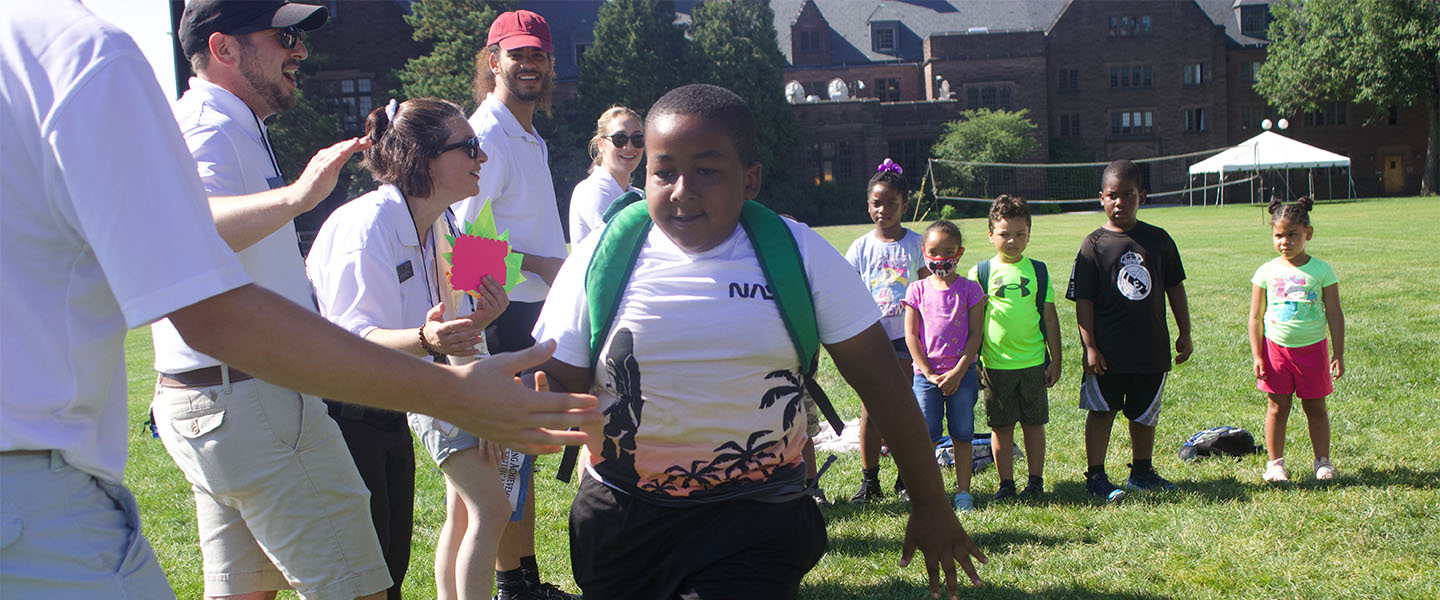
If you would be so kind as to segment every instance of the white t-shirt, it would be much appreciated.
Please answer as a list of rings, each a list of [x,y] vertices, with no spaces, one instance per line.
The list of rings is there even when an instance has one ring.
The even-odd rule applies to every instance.
[[[798,381],[801,365],[746,233],[738,225],[733,235],[713,249],[695,255],[685,253],[657,228],[651,229],[622,298],[591,387],[606,415],[605,451],[591,456],[592,474],[626,491],[672,497],[728,495],[748,483],[803,478],[801,451],[805,438],[805,420]],[[821,342],[828,344],[850,339],[878,321],[875,305],[847,262],[830,244],[806,226],[786,220],[801,252],[815,305]],[[557,340],[554,358],[571,365],[590,368],[590,325],[583,280],[600,235],[584,239],[563,266],[533,332],[536,340]]]
[[[446,213],[452,230],[439,232],[431,231],[423,248],[404,197],[394,185],[383,185],[378,189],[361,196],[336,209],[320,228],[307,260],[307,270],[314,285],[321,314],[344,329],[364,338],[373,329],[398,329],[417,328],[424,323],[427,311],[441,301],[436,280],[443,280],[437,269],[435,235],[453,234],[453,215]],[[461,308],[460,315],[474,311]]]
[[[242,100],[229,91],[199,78],[190,78],[190,88],[172,107],[208,196],[235,196],[262,192],[284,185],[262,137],[264,126]],[[293,223],[288,223],[253,245],[237,253],[246,270],[256,283],[308,309],[314,307]],[[220,361],[196,351],[185,344],[168,320],[161,320],[152,325],[156,371],[174,373],[218,365]],[[170,235],[169,231],[154,229],[159,235]]]
[[[126,330],[250,281],[247,274],[215,231],[200,183],[151,68],[131,38],[72,0],[40,3],[15,2],[0,12],[0,132],[0,284],[0,451],[59,449],[67,462],[102,479],[121,481],[127,456],[126,384],[123,343]]]
[[[477,109],[469,120],[489,158],[479,173],[479,194],[456,204],[455,211],[462,223],[472,221],[487,199],[492,199],[492,209],[498,231],[509,231],[509,239],[514,251],[543,257],[562,258],[566,257],[566,246],[553,184],[548,166],[548,151],[545,141],[537,135],[526,131],[507,107],[492,94]],[[538,275],[525,271],[525,280],[508,293],[512,302],[543,302],[550,287]]]
[[[871,231],[853,241],[846,254],[846,258],[860,275],[881,312],[881,322],[890,340],[905,339],[903,301],[906,295],[907,286],[918,277],[919,270],[924,266],[922,236],[906,229],[902,238],[894,242],[881,241]]]
[[[591,232],[604,227],[603,215],[615,199],[627,192],[644,193],[637,188],[628,185],[623,188],[608,172],[597,166],[587,178],[577,183],[573,191],[569,208],[569,231],[572,244],[578,244]]]

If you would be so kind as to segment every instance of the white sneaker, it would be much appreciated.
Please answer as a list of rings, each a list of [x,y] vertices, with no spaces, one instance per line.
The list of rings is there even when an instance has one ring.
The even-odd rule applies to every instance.
[[[1320,457],[1314,461],[1315,471],[1315,479],[1325,481],[1333,480],[1336,476],[1337,471],[1331,462],[1328,457]]]
[[[1287,471],[1284,462],[1284,457],[1272,461],[1268,461],[1263,476],[1264,481],[1270,483],[1287,483],[1289,480]]]

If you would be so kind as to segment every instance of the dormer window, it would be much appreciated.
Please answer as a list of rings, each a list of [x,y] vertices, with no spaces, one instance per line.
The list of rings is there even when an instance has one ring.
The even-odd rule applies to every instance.
[[[1267,5],[1246,5],[1239,7],[1241,30],[1244,35],[1264,39],[1268,37],[1269,9]]]
[[[894,22],[880,22],[878,23],[872,23],[872,50],[879,52],[892,53],[896,52],[898,45],[898,24]]]

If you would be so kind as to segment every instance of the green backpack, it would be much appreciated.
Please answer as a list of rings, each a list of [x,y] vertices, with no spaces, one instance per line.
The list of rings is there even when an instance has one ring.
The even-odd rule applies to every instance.
[[[838,434],[844,426],[827,396],[815,380],[820,346],[816,316],[810,288],[798,247],[782,217],[752,199],[743,205],[739,221],[751,243],[803,369],[802,376],[805,389]],[[590,364],[592,369],[598,367],[601,347],[613,325],[623,293],[628,284],[640,251],[653,224],[641,195],[628,191],[612,203],[602,217],[606,223],[586,271],[585,284],[590,324]],[[568,481],[579,449],[570,446],[566,451],[560,467],[559,479]]]

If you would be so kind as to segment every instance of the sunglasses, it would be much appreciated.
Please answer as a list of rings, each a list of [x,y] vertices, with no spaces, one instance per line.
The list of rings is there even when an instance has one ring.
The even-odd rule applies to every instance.
[[[297,43],[303,40],[304,36],[304,32],[297,27],[293,26],[277,30],[277,38],[282,48],[289,49],[293,49]]]
[[[437,156],[458,148],[464,148],[469,158],[473,160],[478,157],[480,150],[480,142],[478,137],[470,137],[470,138],[441,147],[437,153]]]
[[[644,134],[627,135],[621,131],[617,133],[604,137],[612,142],[616,148],[623,148],[626,144],[628,140],[637,149],[644,149]]]

